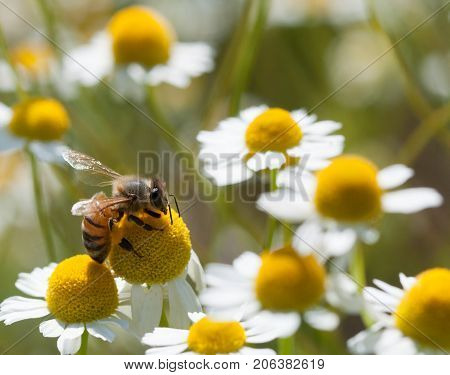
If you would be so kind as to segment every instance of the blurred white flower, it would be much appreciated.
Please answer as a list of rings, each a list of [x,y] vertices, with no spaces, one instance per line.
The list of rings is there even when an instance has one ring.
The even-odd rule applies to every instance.
[[[260,344],[269,342],[280,337],[279,319],[274,320],[272,314],[261,313],[247,320],[242,320],[238,317],[224,318],[217,318],[213,315],[206,315],[202,313],[188,313],[193,325],[187,330],[168,328],[157,328],[143,337],[142,343],[151,347],[145,353],[149,355],[201,354],[206,355],[224,354],[261,355],[275,355],[275,350],[263,348],[252,348],[245,344]]]
[[[343,149],[344,139],[343,135],[330,135],[335,131],[341,128],[341,124],[332,120],[316,121],[316,115],[308,115],[306,111],[301,109],[290,112],[280,108],[272,108],[263,105],[256,107],[251,107],[241,111],[238,117],[231,117],[221,121],[215,131],[201,131],[196,138],[201,144],[199,157],[203,164],[203,171],[207,177],[211,177],[216,185],[221,186],[235,184],[251,178],[255,172],[266,170],[276,170],[288,165],[301,164],[303,158],[308,161],[305,165],[306,170],[316,170],[322,168],[328,164],[328,158],[339,155]]]
[[[420,73],[423,84],[429,92],[443,99],[447,99],[450,94],[450,74],[448,69],[450,61],[450,53],[444,54],[434,53],[427,56],[422,62],[420,68]]]
[[[213,263],[206,265],[206,282],[208,287],[200,294],[200,300],[210,313],[230,315],[242,313],[244,317],[250,317],[262,313],[268,316],[278,328],[281,337],[289,337],[298,330],[302,316],[306,323],[318,330],[330,331],[336,329],[340,320],[338,315],[323,306],[321,302],[327,297],[326,289],[331,286],[336,289],[336,285],[327,284],[326,280],[327,276],[324,268],[313,254],[306,256],[299,255],[289,247],[269,252],[265,252],[260,256],[250,252],[245,252],[233,261],[232,265]]]
[[[370,161],[359,156],[345,155],[334,159],[329,166],[318,172],[316,179],[309,179],[309,185],[299,184],[299,171],[295,168],[287,168],[279,173],[277,182],[281,189],[271,192],[263,193],[259,198],[257,204],[258,208],[281,220],[289,222],[304,222],[297,229],[292,245],[302,254],[308,254],[317,249],[324,257],[340,256],[350,251],[358,238],[369,244],[378,241],[378,233],[372,226],[384,213],[394,213],[411,214],[427,208],[440,206],[444,199],[435,189],[422,187],[390,191],[404,183],[412,177],[414,173],[412,169],[400,164],[392,165],[379,171]],[[306,189],[309,200],[305,199],[304,191],[299,191],[299,187]]]
[[[63,77],[69,82],[76,83],[86,86],[96,85],[101,79],[109,78],[120,86],[116,88],[121,91],[120,82],[116,82],[117,70],[123,70],[128,78],[140,86],[144,84],[155,86],[164,82],[180,88],[186,88],[190,83],[192,79],[212,70],[214,66],[213,57],[213,49],[205,43],[186,43],[176,41],[174,33],[167,21],[152,9],[138,6],[132,6],[118,11],[111,19],[107,29],[94,35],[89,43],[78,47],[68,52],[68,56],[63,58]]]
[[[349,350],[356,354],[436,354],[447,354],[450,349],[450,326],[448,318],[450,311],[450,300],[448,291],[450,287],[450,269],[434,268],[423,272],[416,277],[407,277],[401,273],[400,278],[402,288],[392,286],[380,280],[374,280],[374,284],[379,288],[367,287],[364,291],[364,296],[374,323],[370,328],[359,333],[348,341]]]

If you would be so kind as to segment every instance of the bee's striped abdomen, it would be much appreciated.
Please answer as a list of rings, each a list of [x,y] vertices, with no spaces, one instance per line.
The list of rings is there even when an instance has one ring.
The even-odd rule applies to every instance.
[[[82,236],[84,245],[91,258],[100,263],[103,263],[108,254],[110,246],[110,234],[108,224],[108,218],[98,214],[95,215],[85,216],[82,222]]]

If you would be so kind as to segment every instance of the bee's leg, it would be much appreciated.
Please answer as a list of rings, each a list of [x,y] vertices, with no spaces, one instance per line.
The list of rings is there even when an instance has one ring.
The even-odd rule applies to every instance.
[[[149,231],[154,230],[164,230],[160,228],[155,228],[148,224],[147,224],[139,218],[136,216],[131,214],[128,216],[128,220],[132,221],[136,224],[144,229]]]
[[[120,242],[119,245],[121,248],[127,251],[133,252],[135,255],[141,258],[144,257],[136,251],[130,241],[124,237],[123,237]]]

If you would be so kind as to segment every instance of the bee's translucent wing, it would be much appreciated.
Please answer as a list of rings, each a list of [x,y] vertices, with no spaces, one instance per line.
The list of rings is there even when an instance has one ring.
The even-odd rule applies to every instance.
[[[90,199],[82,200],[78,202],[73,205],[71,211],[72,215],[77,216],[85,216],[90,214],[97,213],[101,212],[108,208],[116,206],[120,204],[129,202],[134,198],[122,197],[107,197],[103,195],[101,196],[96,195]]]
[[[122,176],[113,170],[107,167],[97,160],[87,155],[67,148],[62,151],[62,156],[67,163],[78,172],[78,175],[82,181],[90,185],[98,186],[102,186],[110,184],[114,180]],[[102,181],[97,181],[99,177]]]

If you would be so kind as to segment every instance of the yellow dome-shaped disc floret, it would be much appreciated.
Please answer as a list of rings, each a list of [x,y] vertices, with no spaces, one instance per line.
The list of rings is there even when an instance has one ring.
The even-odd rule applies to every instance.
[[[174,33],[169,24],[162,16],[150,8],[138,6],[130,6],[119,11],[111,18],[108,29],[112,39],[112,47],[116,63],[120,64],[137,63],[147,66],[166,63],[169,58],[171,45],[175,37]]]
[[[144,213],[135,213],[141,220],[155,228],[162,228],[162,230],[147,230],[139,226],[125,215],[113,230],[113,243],[109,258],[110,264],[115,274],[131,283],[143,284],[164,283],[173,279],[178,276],[185,270],[190,258],[191,246],[190,233],[183,220],[176,212],[172,212],[173,218],[173,226],[170,222],[169,215],[165,215],[160,219],[155,219]],[[126,238],[140,256],[131,251],[124,250],[118,245],[122,238]]]
[[[66,323],[87,322],[105,318],[113,314],[118,306],[118,292],[116,284],[110,271],[105,265],[95,262],[87,255],[78,255],[67,259],[58,264],[50,277],[47,292],[46,298],[49,310],[56,318]]]
[[[206,316],[192,325],[189,331],[187,343],[189,348],[196,353],[209,355],[234,353],[244,346],[246,339],[246,335],[244,329],[240,323],[236,321],[230,321],[222,322],[214,321],[207,317]]]
[[[291,247],[286,247],[272,252],[266,252],[262,254],[262,263],[257,276],[255,285],[256,295],[259,301],[264,308],[283,311],[290,310],[295,310],[301,312],[317,303],[321,298],[325,290],[325,281],[326,275],[325,270],[322,265],[317,262],[313,255],[303,256],[298,255]]]
[[[337,220],[347,222],[366,222],[373,221],[380,217],[381,213],[381,197],[382,191],[377,182],[377,169],[375,165],[368,160],[359,156],[345,155],[334,159],[330,165],[317,173],[317,186],[314,199],[317,210],[321,215]]]
[[[246,144],[251,153],[270,151],[283,152],[293,147],[298,145],[302,137],[302,132],[299,126],[288,111],[278,108],[270,108],[255,118],[248,126],[245,134]]]
[[[17,136],[26,138],[32,140],[49,141],[61,139],[64,134],[68,129],[70,124],[68,113],[62,104],[57,100],[49,98],[31,98],[18,103],[13,108],[13,115],[9,125],[11,132]]]
[[[395,316],[395,324],[405,335],[411,337],[425,345],[440,349],[450,350],[450,269],[440,268],[435,268],[426,271],[418,275],[416,284],[410,289],[405,294],[397,308]]]
[[[10,54],[12,63],[17,66],[24,68],[29,74],[36,76],[41,73],[47,73],[49,69],[50,65],[50,60],[52,57],[52,52],[48,45],[32,44],[24,44],[16,47],[12,49]]]

